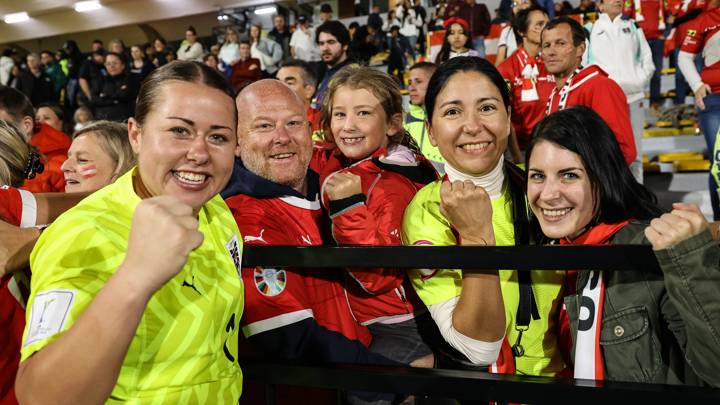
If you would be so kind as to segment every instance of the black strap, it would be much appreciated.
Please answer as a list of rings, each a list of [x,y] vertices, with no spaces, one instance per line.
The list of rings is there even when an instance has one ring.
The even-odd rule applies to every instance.
[[[529,326],[531,319],[536,320],[540,319],[538,309],[532,288],[531,275],[529,270],[518,270],[519,301],[515,323],[516,327],[525,328]]]
[[[513,214],[515,238],[516,244],[523,245],[528,245],[530,242],[529,221],[525,196],[525,173],[515,165],[506,161],[505,165],[506,173],[508,177],[513,205]],[[529,326],[531,319],[537,320],[540,319],[539,312],[532,288],[532,284],[530,271],[525,269],[518,269],[519,302],[515,322],[516,330],[526,330]]]

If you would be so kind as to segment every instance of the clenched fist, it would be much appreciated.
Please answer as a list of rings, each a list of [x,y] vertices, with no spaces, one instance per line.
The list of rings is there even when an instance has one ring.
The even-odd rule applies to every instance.
[[[358,194],[362,194],[362,189],[361,178],[357,175],[347,172],[342,172],[340,173],[335,173],[329,177],[325,184],[325,190],[327,193],[329,200],[334,201],[343,199]]]
[[[191,251],[197,248],[203,243],[204,237],[198,229],[199,224],[196,216],[190,206],[171,196],[162,196],[146,199],[140,202],[134,212],[128,244],[127,254],[121,270],[131,274],[136,286],[151,294],[158,290],[170,279],[180,272],[185,264]]]
[[[697,206],[693,204],[675,203],[672,211],[652,220],[650,224],[645,230],[645,235],[652,245],[654,250],[662,250],[674,246],[680,242],[709,229],[709,225]]]
[[[441,196],[440,211],[460,234],[463,244],[484,245],[494,245],[495,241],[492,223],[492,209],[490,197],[482,187],[475,186],[470,180],[463,181],[443,182],[440,192]]]

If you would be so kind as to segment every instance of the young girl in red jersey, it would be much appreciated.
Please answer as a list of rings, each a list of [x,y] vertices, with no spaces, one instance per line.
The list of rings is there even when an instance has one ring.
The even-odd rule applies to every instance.
[[[323,126],[332,136],[337,147],[334,158],[338,160],[342,169],[332,172],[326,170],[321,176],[323,202],[332,220],[332,236],[339,245],[401,245],[401,227],[404,210],[419,188],[436,179],[436,173],[431,164],[420,154],[403,127],[402,99],[399,86],[387,75],[369,68],[347,67],[333,77],[323,109]],[[418,326],[426,318],[432,323],[406,277],[405,270],[386,268],[348,269],[347,295],[349,304],[357,321],[369,327],[374,339],[369,349],[406,364],[430,354],[431,350],[421,339]]]

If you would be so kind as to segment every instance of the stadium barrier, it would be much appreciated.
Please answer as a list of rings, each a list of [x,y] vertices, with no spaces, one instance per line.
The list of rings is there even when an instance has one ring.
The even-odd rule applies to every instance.
[[[455,399],[463,401],[570,404],[668,403],[678,401],[682,403],[720,403],[720,389],[688,386],[493,374],[480,371],[356,365],[335,365],[315,366],[240,359],[245,380],[265,385],[266,404],[275,404],[275,386],[282,385],[331,389],[342,391],[369,391]],[[422,247],[346,246],[340,247],[318,246],[244,246],[243,267],[342,268],[347,267],[443,268],[461,268],[466,271],[494,269],[543,270],[571,270],[660,271],[652,249],[648,246],[634,245],[614,245],[610,246],[522,246],[500,247]]]

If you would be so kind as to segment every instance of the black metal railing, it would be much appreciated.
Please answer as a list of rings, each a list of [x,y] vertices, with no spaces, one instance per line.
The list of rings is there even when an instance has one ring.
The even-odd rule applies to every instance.
[[[266,400],[268,404],[274,404],[274,386],[285,385],[331,389],[343,391],[363,391],[418,395],[461,400],[565,404],[680,403],[720,404],[720,389],[688,386],[586,380],[495,374],[479,371],[357,365],[337,365],[313,366],[240,359],[246,380],[267,385]],[[337,247],[265,246],[244,246],[243,267],[345,268],[351,267],[438,268],[548,270],[570,270],[659,271],[659,266],[650,246],[629,245],[607,246],[523,246],[501,247],[377,247],[353,246]]]

